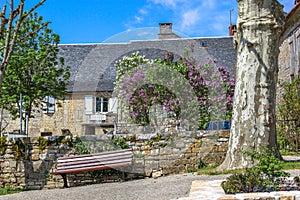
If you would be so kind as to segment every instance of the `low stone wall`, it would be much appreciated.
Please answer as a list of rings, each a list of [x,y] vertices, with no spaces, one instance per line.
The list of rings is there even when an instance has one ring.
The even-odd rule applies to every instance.
[[[167,131],[162,131],[158,133],[144,133],[132,134],[128,133],[112,135],[90,136],[84,138],[84,142],[92,149],[96,152],[114,149],[114,145],[109,140],[126,143],[127,146],[133,149],[133,164],[131,168],[127,169],[131,173],[145,174],[146,176],[153,177],[179,173],[195,171],[202,166],[213,166],[221,164],[226,155],[229,135],[229,131],[177,131],[168,129]]]
[[[68,180],[70,187],[95,183],[117,181],[123,178],[128,179],[132,179],[139,175],[152,177],[156,177],[171,174],[194,171],[204,165],[216,165],[221,163],[225,156],[227,149],[227,143],[229,135],[229,131],[182,131],[172,132],[168,131],[157,134],[124,134],[92,136],[81,138],[84,143],[87,147],[95,152],[106,151],[113,149],[120,148],[117,141],[122,142],[134,150],[133,165],[124,169],[126,177],[122,172],[114,170],[105,170],[98,172],[91,172],[72,174],[68,174]],[[0,145],[0,187],[8,185],[18,188],[37,189],[52,188],[63,187],[63,182],[61,176],[49,174],[51,173],[58,157],[74,154],[75,150],[73,146],[74,139],[70,136],[58,136],[60,137],[30,138],[17,139],[15,142],[7,141],[5,148]]]
[[[44,188],[48,181],[47,179],[49,176],[48,174],[52,167],[55,163],[58,157],[66,155],[74,150],[67,144],[61,143],[54,143],[54,139],[59,139],[57,138],[53,137],[48,140],[53,141],[53,145],[45,146],[36,138],[23,138],[7,141],[6,145],[5,150],[0,156],[0,187],[8,185],[18,188],[39,189]],[[65,137],[60,137],[59,140],[61,140]]]

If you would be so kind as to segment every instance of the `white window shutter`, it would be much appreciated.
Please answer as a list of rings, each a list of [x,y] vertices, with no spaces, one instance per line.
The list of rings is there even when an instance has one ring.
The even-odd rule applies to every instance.
[[[49,106],[48,107],[48,113],[54,113],[55,111],[55,99],[54,98],[49,96],[48,99]]]
[[[117,104],[118,100],[115,96],[114,98],[110,98],[109,101],[109,112],[117,113]]]
[[[85,114],[93,114],[93,96],[89,95],[87,96],[85,96],[85,100],[84,104],[85,108]]]
[[[48,108],[47,104],[48,100],[48,96],[44,98],[43,101],[43,109],[42,107],[43,113],[47,113]]]

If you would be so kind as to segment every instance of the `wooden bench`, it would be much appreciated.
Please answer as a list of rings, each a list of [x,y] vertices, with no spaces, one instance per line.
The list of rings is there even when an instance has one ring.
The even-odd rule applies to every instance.
[[[91,171],[96,170],[102,170],[112,168],[117,168],[131,165],[132,161],[132,149],[123,149],[121,150],[117,150],[105,152],[90,154],[76,155],[72,155],[64,157],[59,157],[57,160],[56,169],[50,173],[53,174],[58,174],[62,176],[64,183],[64,187],[68,187],[66,174],[70,173],[74,173]]]

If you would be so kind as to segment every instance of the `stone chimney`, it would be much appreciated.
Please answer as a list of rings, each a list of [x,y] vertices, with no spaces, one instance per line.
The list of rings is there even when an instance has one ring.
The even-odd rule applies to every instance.
[[[229,36],[234,36],[237,30],[237,29],[236,25],[230,24],[229,29]]]
[[[172,32],[172,23],[159,23],[159,28],[160,28],[158,36],[159,39],[169,39],[180,38],[180,37]]]

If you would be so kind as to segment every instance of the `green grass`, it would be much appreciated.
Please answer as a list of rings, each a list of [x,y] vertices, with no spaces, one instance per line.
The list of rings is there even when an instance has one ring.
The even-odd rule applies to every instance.
[[[242,169],[230,170],[222,171],[218,171],[216,170],[217,166],[212,166],[214,167],[204,167],[198,170],[197,173],[199,175],[213,175],[230,174],[243,172],[246,170]],[[283,170],[300,169],[300,162],[286,161],[282,164]]]
[[[298,161],[287,161],[283,163],[283,170],[300,169],[300,162]]]
[[[296,152],[294,152],[286,150],[280,150],[281,155],[284,156],[300,156],[300,153]]]
[[[199,175],[214,175],[229,174],[242,172],[245,170],[241,169],[231,170],[222,171],[218,171],[216,170],[217,166],[212,166],[214,167],[204,167],[198,170],[197,173]]]
[[[16,193],[23,191],[20,189],[14,188],[10,186],[5,186],[4,188],[0,188],[0,195],[4,195]]]

